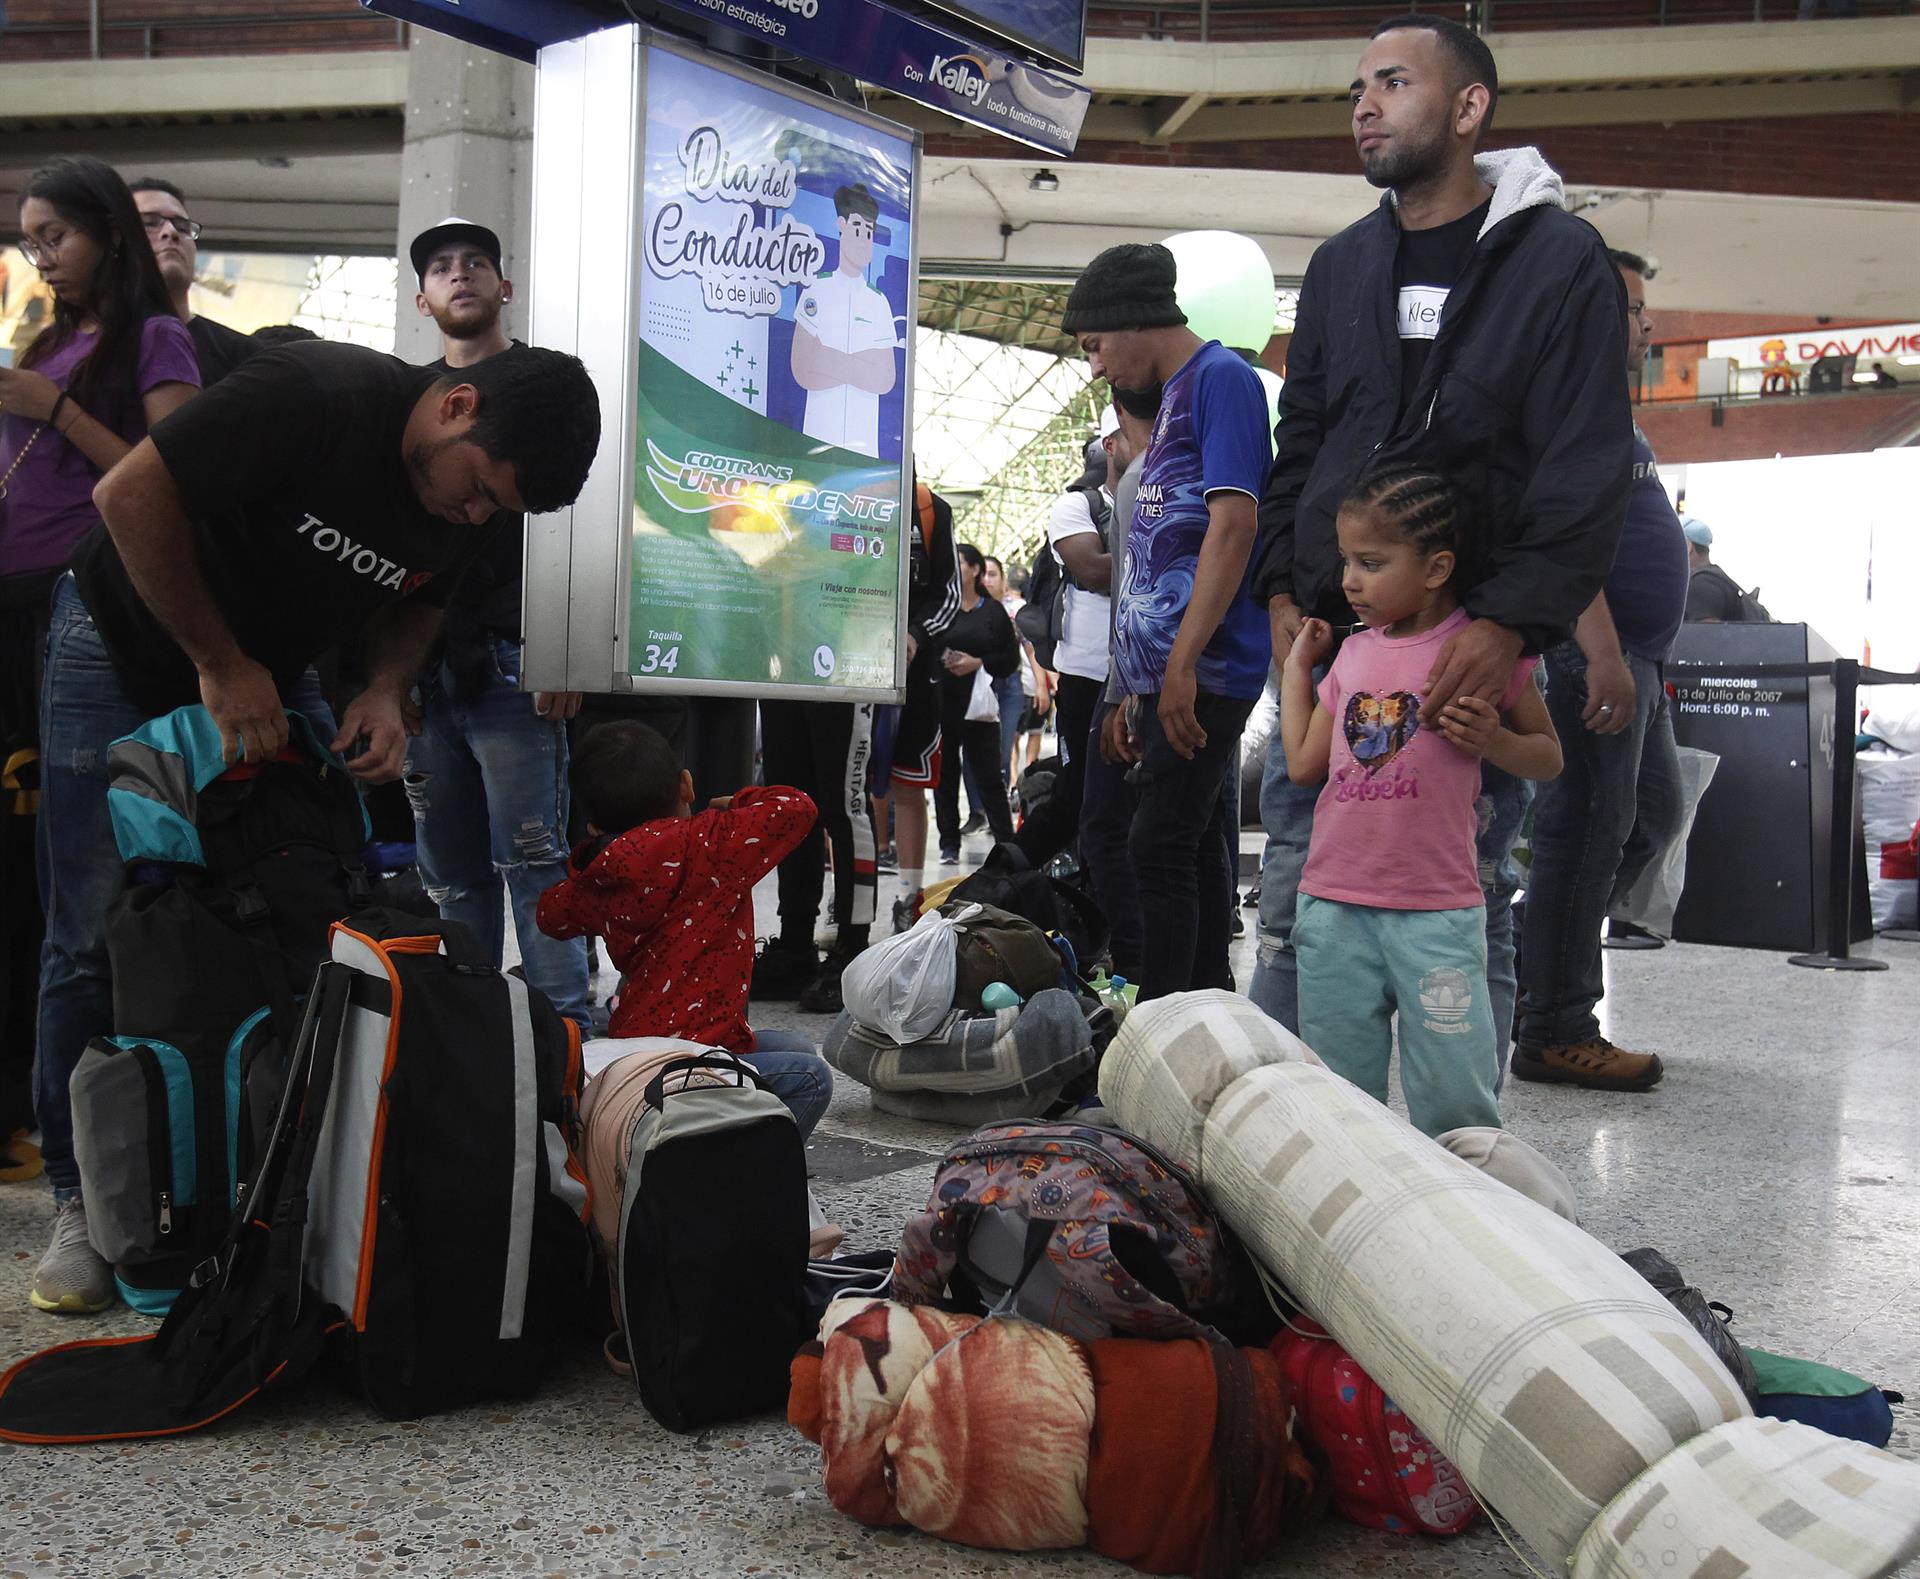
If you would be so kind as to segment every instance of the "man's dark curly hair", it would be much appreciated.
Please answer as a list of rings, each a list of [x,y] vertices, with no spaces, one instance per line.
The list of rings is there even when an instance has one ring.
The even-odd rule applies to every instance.
[[[597,392],[583,364],[576,357],[551,349],[531,347],[496,355],[447,375],[444,381],[470,384],[481,396],[467,438],[493,458],[512,464],[519,496],[528,512],[539,513],[563,509],[577,499],[597,450],[602,425]]]
[[[574,751],[570,771],[571,790],[587,820],[603,834],[621,834],[644,822],[673,815],[679,804],[681,762],[664,736],[648,725],[632,720],[609,720],[589,730]]]

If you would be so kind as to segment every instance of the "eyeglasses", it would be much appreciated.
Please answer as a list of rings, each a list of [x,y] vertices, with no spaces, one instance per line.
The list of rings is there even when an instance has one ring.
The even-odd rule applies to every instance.
[[[150,235],[156,235],[165,227],[171,226],[178,235],[197,241],[203,233],[203,226],[198,222],[188,218],[156,213],[147,213],[142,216],[143,229]]]
[[[68,230],[51,243],[39,243],[24,236],[16,244],[31,266],[43,271],[76,232]]]

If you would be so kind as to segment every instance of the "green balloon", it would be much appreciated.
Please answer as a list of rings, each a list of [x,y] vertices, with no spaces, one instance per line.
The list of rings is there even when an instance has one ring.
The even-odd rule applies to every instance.
[[[1273,334],[1276,315],[1275,285],[1271,266],[1258,243],[1241,234],[1218,230],[1185,232],[1168,237],[1165,243],[1177,261],[1176,297],[1194,332],[1204,339],[1216,339],[1229,348],[1263,351]]]

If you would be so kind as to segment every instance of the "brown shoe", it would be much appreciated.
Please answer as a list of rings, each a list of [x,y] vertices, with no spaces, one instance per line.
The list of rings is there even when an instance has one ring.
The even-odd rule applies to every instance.
[[[1658,1056],[1619,1049],[1604,1037],[1595,1037],[1579,1043],[1548,1045],[1535,1050],[1516,1049],[1510,1067],[1516,1077],[1530,1081],[1572,1084],[1592,1089],[1643,1092],[1662,1080],[1664,1069]]]
[[[0,1183],[24,1182],[40,1177],[45,1170],[40,1149],[28,1139],[28,1130],[20,1127],[0,1141]]]

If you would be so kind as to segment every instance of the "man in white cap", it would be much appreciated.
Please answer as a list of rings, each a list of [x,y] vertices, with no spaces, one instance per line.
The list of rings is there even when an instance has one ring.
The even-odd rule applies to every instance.
[[[420,878],[444,917],[465,923],[498,965],[504,957],[504,910],[510,900],[525,974],[563,1014],[588,1027],[588,972],[584,941],[549,938],[536,925],[539,894],[566,877],[569,759],[566,720],[579,710],[579,693],[526,693],[520,688],[523,519],[515,516],[497,531],[457,584],[446,611],[443,642],[420,677],[421,729],[410,745],[404,782],[415,816]],[[444,355],[434,366],[454,371],[497,356],[524,354],[501,320],[514,288],[502,274],[500,241],[491,228],[451,217],[416,236],[408,252],[417,276],[416,308],[440,328]]]

